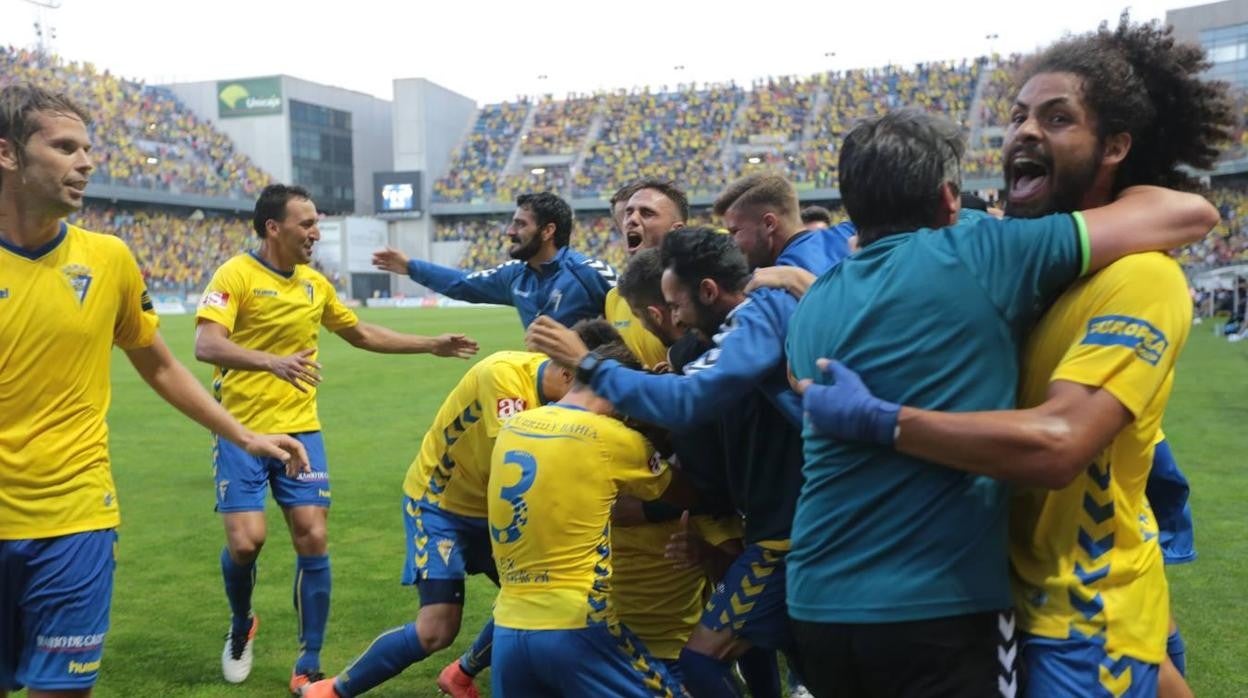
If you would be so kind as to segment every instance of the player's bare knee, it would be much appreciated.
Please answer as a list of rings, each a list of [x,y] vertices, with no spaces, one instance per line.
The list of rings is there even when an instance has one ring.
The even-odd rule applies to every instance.
[[[456,638],[460,630],[462,615],[462,607],[455,604],[435,604],[422,608],[417,624],[417,633],[422,646],[428,654],[450,646]]]
[[[244,535],[235,536],[231,535],[228,539],[227,545],[231,559],[237,564],[250,564],[257,559],[266,540],[263,536],[255,537]]]
[[[292,538],[297,554],[305,556],[312,556],[323,555],[327,552],[328,534],[327,527],[323,522],[304,526],[296,525],[292,530]]]

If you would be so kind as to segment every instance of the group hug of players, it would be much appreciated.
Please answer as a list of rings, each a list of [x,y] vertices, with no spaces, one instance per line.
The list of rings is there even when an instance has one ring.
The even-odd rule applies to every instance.
[[[215,500],[227,533],[220,564],[232,618],[221,660],[227,682],[249,677],[258,622],[251,606],[268,488],[283,509],[297,555],[294,588],[300,642],[289,691],[314,698],[358,696],[452,643],[460,630],[467,574],[484,574],[500,586],[491,617],[467,653],[440,672],[438,688],[454,696],[476,696],[474,676],[490,665],[493,696],[781,696],[777,655],[813,696],[1186,696],[1182,642],[1172,622],[1163,563],[1193,558],[1187,490],[1160,427],[1192,315],[1185,279],[1165,250],[1201,239],[1219,219],[1179,167],[1209,169],[1233,119],[1223,86],[1201,80],[1202,54],[1155,26],[1122,23],[1059,42],[1030,60],[1021,73],[1003,148],[1005,217],[961,206],[962,132],[943,118],[906,108],[858,123],[840,144],[839,189],[850,223],[804,225],[793,185],[778,175],[749,175],[729,185],[713,204],[727,231],[687,226],[688,200],[673,182],[635,181],[611,198],[611,213],[631,256],[622,274],[571,249],[572,209],[553,193],[521,195],[508,229],[510,263],[468,274],[383,249],[373,262],[454,298],[516,306],[530,351],[500,351],[471,366],[436,414],[403,481],[404,581],[420,591],[417,621],[383,632],[352,664],[328,679],[319,666],[331,591],[326,522],[331,493],[315,403],[320,325],[366,351],[470,357],[478,346],[465,336],[415,337],[360,321],[309,263],[318,234],[316,205],[302,188],[270,185],[255,204],[258,250],[231,258],[216,271],[197,309],[195,357],[216,367],[210,396],[165,348],[138,267],[122,242],[62,222],[79,207],[91,168],[86,113],[64,97],[25,85],[0,91],[0,461],[0,693],[28,686],[31,696],[89,695],[100,669],[111,594],[117,506],[107,455],[108,354],[116,343],[160,396],[214,432]]]

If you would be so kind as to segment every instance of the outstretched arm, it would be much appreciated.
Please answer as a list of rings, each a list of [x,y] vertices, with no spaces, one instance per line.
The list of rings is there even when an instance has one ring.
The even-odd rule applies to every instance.
[[[399,250],[388,247],[373,254],[373,264],[378,269],[406,275],[414,281],[449,297],[473,303],[492,303],[506,305],[514,305],[510,287],[510,280],[523,265],[518,263],[505,263],[491,269],[469,272],[442,266],[423,260],[409,258]]]
[[[477,352],[478,346],[477,342],[461,334],[447,334],[431,337],[401,333],[382,326],[363,322],[338,330],[337,334],[353,346],[377,353],[400,354],[430,353],[440,357],[469,358]]]

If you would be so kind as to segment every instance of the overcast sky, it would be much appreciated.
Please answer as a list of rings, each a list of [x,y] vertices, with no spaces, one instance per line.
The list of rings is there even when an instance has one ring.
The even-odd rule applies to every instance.
[[[1049,0],[1045,2],[1001,2],[865,0],[855,2],[771,0],[756,2],[685,0],[506,2],[494,0],[379,1],[187,0],[37,0],[62,6],[55,10],[41,10],[28,0],[0,0],[0,44],[34,46],[36,20],[56,30],[51,49],[69,59],[90,61],[119,75],[158,83],[285,74],[390,98],[394,78],[425,77],[484,103],[515,98],[519,94],[589,92],[599,89],[735,79],[740,85],[765,75],[805,75],[826,70],[966,57],[990,52],[1028,51],[1070,32],[1088,31],[1104,19],[1115,19],[1126,5],[1122,0]],[[1137,0],[1130,5],[1135,18],[1164,18],[1165,10],[1201,3],[1188,0]]]

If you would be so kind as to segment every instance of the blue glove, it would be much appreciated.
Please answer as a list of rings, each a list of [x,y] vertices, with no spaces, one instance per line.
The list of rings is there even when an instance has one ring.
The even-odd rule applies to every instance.
[[[857,374],[842,364],[821,359],[817,365],[825,376],[830,372],[834,380],[832,385],[808,384],[803,394],[803,404],[807,420],[816,432],[845,441],[856,441],[891,447],[895,441],[900,405],[881,400],[872,394]]]

